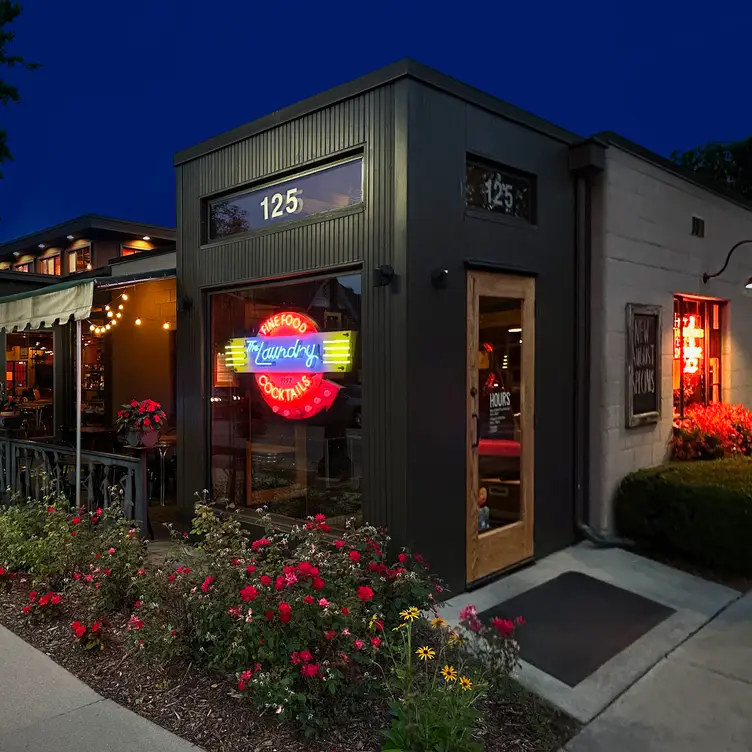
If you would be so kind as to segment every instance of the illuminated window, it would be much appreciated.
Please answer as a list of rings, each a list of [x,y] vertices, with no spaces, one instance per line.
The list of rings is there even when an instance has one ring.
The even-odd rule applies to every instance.
[[[218,502],[232,502],[239,508],[267,507],[271,513],[300,519],[323,512],[333,526],[343,527],[348,517],[361,515],[362,450],[360,351],[361,274],[353,274],[291,283],[258,286],[212,294],[210,300],[211,322],[211,478],[213,498]]]
[[[137,254],[142,252],[147,249],[127,247],[122,247],[122,256],[129,256]]]
[[[48,275],[52,275],[59,276],[61,271],[60,255],[58,255],[53,257],[41,259],[40,262],[40,273]]]
[[[29,263],[24,263],[26,264],[21,264],[17,265],[14,267],[14,271],[18,272],[27,273],[31,272],[31,264]]]
[[[68,257],[68,269],[69,273],[85,271],[91,268],[91,246],[86,246],[69,252]]]
[[[722,373],[722,322],[725,302],[683,296],[674,296],[673,355],[673,401],[674,415],[682,417],[687,407],[697,404],[705,404],[722,401],[721,383]]]

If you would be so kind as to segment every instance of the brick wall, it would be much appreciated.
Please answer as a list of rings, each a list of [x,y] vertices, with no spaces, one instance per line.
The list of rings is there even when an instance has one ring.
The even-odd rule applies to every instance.
[[[752,244],[738,248],[724,275],[703,285],[701,273],[718,271],[730,247],[741,239],[752,238],[752,212],[615,146],[607,149],[606,168],[595,185],[593,212],[593,292],[592,309],[590,524],[601,530],[612,531],[612,499],[620,479],[631,471],[660,463],[665,458],[672,425],[673,294],[704,295],[727,300],[723,337],[722,385],[724,401],[742,402],[752,407],[752,297],[744,285],[752,273]],[[625,428],[625,308],[627,303],[658,305],[662,307],[662,420],[656,425],[629,429]],[[705,219],[705,238],[691,236],[692,215]]]

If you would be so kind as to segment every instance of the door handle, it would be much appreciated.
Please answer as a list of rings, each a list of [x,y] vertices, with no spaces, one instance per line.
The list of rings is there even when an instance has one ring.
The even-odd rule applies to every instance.
[[[478,414],[474,413],[473,412],[472,417],[474,419],[475,427],[475,436],[474,440],[472,444],[472,448],[478,447],[479,443],[479,418]]]

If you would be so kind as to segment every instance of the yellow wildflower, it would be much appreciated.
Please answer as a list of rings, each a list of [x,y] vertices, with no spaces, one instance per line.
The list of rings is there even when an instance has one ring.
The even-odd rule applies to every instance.
[[[449,632],[448,642],[450,646],[460,645],[464,643],[465,639],[464,637],[454,630]]]
[[[447,665],[440,671],[446,682],[453,682],[457,681],[457,673],[455,668]]]
[[[416,651],[416,653],[421,660],[432,660],[436,656],[435,650],[429,647],[419,647]]]
[[[465,676],[461,676],[459,679],[460,687],[465,691],[472,689],[472,683],[469,678]]]
[[[419,610],[415,607],[410,607],[400,612],[400,616],[402,617],[404,621],[411,621],[419,618],[420,614]]]
[[[433,619],[431,623],[434,628],[439,628],[444,626],[447,624],[446,620],[441,617],[437,617]]]

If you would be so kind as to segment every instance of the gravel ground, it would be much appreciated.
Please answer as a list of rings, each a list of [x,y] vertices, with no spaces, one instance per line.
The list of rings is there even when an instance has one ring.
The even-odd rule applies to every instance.
[[[352,718],[348,728],[330,731],[326,740],[312,741],[303,740],[233,695],[234,680],[188,663],[175,663],[171,665],[146,664],[126,651],[123,639],[129,616],[119,615],[110,620],[107,627],[108,641],[105,650],[86,652],[74,644],[70,624],[79,617],[74,604],[66,602],[60,618],[52,622],[31,625],[21,613],[21,607],[28,602],[28,583],[17,582],[12,591],[0,594],[0,623],[40,650],[103,696],[117,702],[183,738],[211,752],[378,752],[381,742],[379,731],[388,722],[386,707],[369,709],[362,717]],[[554,752],[579,729],[576,722],[546,705],[511,681],[508,690],[490,702],[481,736],[488,752]]]

